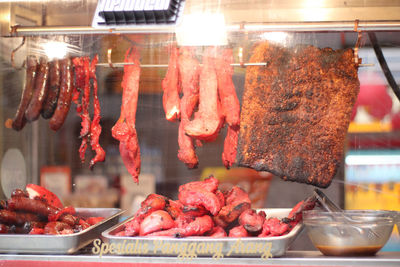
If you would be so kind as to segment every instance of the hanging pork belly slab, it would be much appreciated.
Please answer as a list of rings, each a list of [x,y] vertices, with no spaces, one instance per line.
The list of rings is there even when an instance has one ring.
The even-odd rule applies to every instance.
[[[345,139],[350,120],[350,116],[359,91],[359,82],[357,73],[358,67],[354,62],[354,54],[352,49],[340,50],[334,50],[330,48],[319,49],[313,46],[297,46],[293,48],[287,48],[275,45],[267,42],[263,42],[255,47],[250,62],[266,62],[268,66],[247,66],[245,89],[243,98],[237,162],[239,166],[249,167],[261,171],[269,171],[286,180],[310,184],[320,187],[328,187],[337,171],[342,159]]]

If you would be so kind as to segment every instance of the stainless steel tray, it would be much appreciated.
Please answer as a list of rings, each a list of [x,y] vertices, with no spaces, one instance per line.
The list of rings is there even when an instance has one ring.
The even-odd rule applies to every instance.
[[[122,255],[153,256],[169,256],[181,258],[206,257],[220,258],[221,257],[259,257],[266,258],[283,256],[289,246],[296,238],[303,228],[301,223],[295,226],[289,234],[283,236],[259,238],[258,237],[232,238],[189,237],[185,238],[151,237],[125,237],[115,236],[114,234],[122,230],[124,224],[132,219],[132,216],[126,220],[106,231],[102,233],[102,239],[109,247],[113,246],[113,254]],[[291,209],[263,209],[266,213],[268,217],[275,217],[282,218],[287,216]],[[107,254],[107,247],[104,246],[104,251],[100,251],[100,247],[95,251],[103,254]]]
[[[45,254],[69,254],[73,253],[92,242],[94,239],[99,238],[102,232],[114,225],[118,223],[118,219],[123,212],[119,209],[113,208],[76,208],[77,214],[82,217],[104,217],[104,220],[78,233],[66,235],[38,235],[16,234],[0,234],[0,253],[14,253]]]

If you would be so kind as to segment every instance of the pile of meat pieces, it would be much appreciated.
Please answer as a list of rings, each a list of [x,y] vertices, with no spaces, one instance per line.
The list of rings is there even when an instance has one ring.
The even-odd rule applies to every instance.
[[[168,70],[162,84],[164,93],[163,98],[163,105],[167,120],[172,121],[180,120],[178,139],[179,148],[178,158],[190,168],[195,168],[198,164],[198,159],[195,150],[195,146],[202,146],[202,142],[210,142],[215,140],[226,121],[228,125],[227,135],[225,139],[222,160],[227,169],[235,162],[240,119],[240,105],[232,79],[233,71],[231,64],[233,60],[232,50],[224,47],[207,47],[202,57],[202,66],[198,61],[193,47],[172,47]]]
[[[64,207],[61,202],[55,194],[42,187],[32,184],[28,184],[25,191],[18,189],[14,190],[10,199],[0,202],[0,234],[8,234],[12,233],[19,234],[38,234],[57,235],[72,234],[83,230],[103,220],[103,217],[90,217],[85,219],[76,215],[76,210],[72,207]]]
[[[105,152],[99,144],[99,138],[101,133],[100,118],[100,103],[98,97],[97,90],[96,65],[98,61],[98,56],[96,55],[91,62],[89,57],[77,57],[72,59],[68,58],[58,60],[48,61],[45,57],[41,57],[39,62],[35,56],[28,56],[26,62],[26,79],[19,106],[15,115],[14,119],[8,119],[6,123],[6,127],[19,131],[23,129],[27,122],[32,122],[38,120],[40,115],[45,119],[49,119],[49,127],[54,131],[58,131],[64,123],[70,109],[71,102],[75,102],[77,112],[82,120],[82,129],[80,135],[82,142],[79,152],[81,161],[84,162],[87,145],[90,144],[95,155],[90,164],[91,169],[98,162],[105,161]],[[93,120],[90,119],[89,110],[90,102],[91,88],[93,88]]]
[[[141,208],[136,212],[131,220],[124,225],[124,229],[115,235],[122,236],[160,236],[177,237],[198,236],[221,237],[248,237],[252,236],[261,237],[278,236],[286,234],[302,219],[302,210],[314,209],[315,201],[309,199],[298,203],[286,218],[280,219],[267,217],[264,211],[258,212],[251,208],[251,203],[248,194],[237,185],[227,192],[222,192],[218,189],[219,181],[212,176],[203,181],[190,182],[179,187],[179,200],[172,200],[158,194],[150,194],[141,204]]]

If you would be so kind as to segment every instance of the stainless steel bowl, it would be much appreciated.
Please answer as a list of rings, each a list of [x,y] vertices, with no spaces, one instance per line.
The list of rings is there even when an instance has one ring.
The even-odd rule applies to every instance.
[[[392,232],[395,221],[395,213],[388,211],[360,210],[355,210],[340,212],[330,212],[315,210],[303,212],[303,221],[309,236],[315,247],[321,251],[324,255],[331,256],[360,256],[373,255],[381,249],[387,242]]]

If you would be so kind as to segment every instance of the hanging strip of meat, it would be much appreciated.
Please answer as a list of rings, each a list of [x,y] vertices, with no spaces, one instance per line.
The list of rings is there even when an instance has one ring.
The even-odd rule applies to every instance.
[[[76,109],[77,113],[81,118],[82,107],[80,101],[81,95],[83,91],[84,85],[84,79],[83,61],[83,57],[77,57],[72,60],[74,66],[75,82],[72,95],[72,100],[76,105]]]
[[[174,121],[180,118],[180,99],[179,95],[180,91],[179,75],[178,62],[179,51],[177,47],[173,47],[171,53],[167,73],[165,77],[162,82],[163,94],[163,106],[165,113],[166,119],[169,121]]]
[[[85,75],[83,65],[83,57],[77,57],[73,59],[74,70],[75,76],[75,82],[73,91],[72,96],[72,100],[75,104],[76,106],[76,110],[77,114],[81,119],[82,120],[81,124],[83,123],[82,108],[81,99],[84,88],[85,82]],[[82,143],[79,149],[79,153],[82,164],[85,160],[85,153],[87,145],[85,146],[87,142],[86,137],[82,137]]]
[[[238,137],[240,126],[240,105],[232,79],[233,71],[233,67],[229,64],[233,63],[233,57],[232,50],[228,48],[218,48],[217,56],[215,62],[218,84],[218,90],[222,111],[228,126],[227,132],[224,143],[224,149],[222,155],[222,159],[224,166],[228,169],[232,166],[236,158]]]
[[[114,138],[120,141],[119,150],[124,164],[134,180],[137,184],[140,171],[140,149],[135,126],[135,122],[138,99],[140,71],[139,53],[135,47],[131,47],[126,53],[124,62],[129,63],[135,63],[132,65],[124,65],[124,74],[122,84],[123,90],[121,112],[120,117],[112,129],[112,134]]]
[[[222,155],[222,159],[224,166],[228,169],[232,166],[236,159],[237,150],[237,146],[239,133],[239,127],[235,126],[228,126],[227,133],[224,142],[224,149]]]
[[[233,63],[233,59],[232,50],[227,48],[218,48],[217,56],[215,59],[215,67],[217,75],[218,85],[218,91],[221,103],[222,111],[229,126],[238,126],[240,122],[240,104],[236,92],[232,79],[233,71],[233,67],[229,64]]]
[[[93,59],[90,66],[90,78],[92,79],[93,89],[93,105],[94,109],[93,118],[90,129],[91,143],[92,150],[96,153],[95,157],[91,160],[90,165],[92,169],[97,162],[103,162],[105,159],[105,153],[104,149],[100,146],[99,142],[99,138],[102,130],[100,123],[101,116],[100,115],[101,110],[100,107],[100,103],[98,97],[98,85],[96,75],[96,65],[98,62],[98,54]]]
[[[89,140],[90,134],[91,121],[89,113],[90,93],[90,59],[87,57],[81,57],[77,58],[74,58],[73,61],[75,69],[75,84],[73,93],[72,100],[76,105],[76,110],[81,119],[81,126],[80,137],[82,140],[79,150],[80,159],[81,159],[82,164],[85,160],[85,154]]]
[[[211,141],[215,140],[219,131],[223,124],[223,118],[220,110],[217,86],[218,87],[216,70],[214,66],[215,48],[212,47],[207,49],[203,57],[203,64],[201,68],[200,79],[199,105],[198,110],[195,114],[194,119],[185,125],[185,132],[190,136],[200,140]]]
[[[193,139],[185,134],[185,127],[193,113],[194,110],[198,103],[199,99],[199,63],[195,57],[192,48],[188,47],[182,47],[180,50],[180,54],[178,60],[179,71],[180,75],[183,94],[180,105],[181,109],[181,120],[179,128],[178,139],[179,149],[178,154],[178,158],[187,165],[188,168],[195,168],[198,164],[198,159],[194,147]]]
[[[85,158],[85,152],[87,148],[87,144],[89,143],[90,133],[91,121],[89,113],[90,95],[90,61],[89,57],[83,57],[83,82],[84,80],[83,87],[83,91],[81,101],[81,109],[82,107],[81,116],[82,119],[81,124],[80,138],[82,138],[81,147],[80,145],[79,151],[82,162],[84,162]]]

